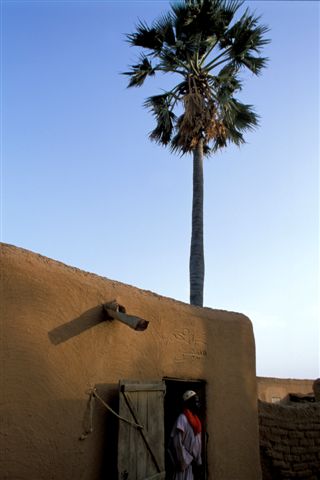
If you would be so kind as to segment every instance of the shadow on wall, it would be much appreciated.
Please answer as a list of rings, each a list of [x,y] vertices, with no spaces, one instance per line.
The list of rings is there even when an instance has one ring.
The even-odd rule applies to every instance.
[[[118,434],[118,418],[101,403],[98,398],[93,397],[93,399],[89,396],[87,402],[82,421],[83,429],[83,434],[78,438],[83,446],[90,444],[99,445],[98,450],[99,452],[95,460],[97,465],[100,465],[100,472],[98,468],[98,478],[104,478],[117,479],[117,456]],[[119,409],[119,386],[116,384],[96,384],[95,388],[98,394],[109,407],[117,413]],[[97,438],[100,441],[97,443]]]
[[[109,411],[95,397],[91,403],[89,395],[87,401],[85,408],[83,399],[76,401],[64,400],[59,402],[61,404],[55,407],[55,411],[69,411],[68,423],[72,417],[80,426],[82,417],[82,433],[79,429],[79,439],[74,438],[75,443],[78,439],[79,444],[76,449],[83,453],[90,451],[90,462],[100,466],[97,470],[98,478],[117,478],[117,453],[118,431],[118,419]],[[55,328],[48,332],[48,336],[52,344],[56,346],[82,334],[84,332],[93,328],[102,322],[106,321],[106,316],[102,305],[98,305],[86,311],[76,318]],[[105,402],[114,410],[118,411],[118,385],[114,384],[97,384],[95,387]],[[70,437],[70,429],[68,428],[69,433],[63,432],[69,437],[69,441],[73,443]],[[62,453],[58,444],[57,449]],[[73,429],[74,434],[77,431]]]
[[[100,323],[106,320],[102,305],[99,305],[86,311],[78,317],[66,323],[55,328],[48,333],[49,338],[52,344],[57,345],[71,339],[72,338],[79,335],[85,331],[90,329]]]

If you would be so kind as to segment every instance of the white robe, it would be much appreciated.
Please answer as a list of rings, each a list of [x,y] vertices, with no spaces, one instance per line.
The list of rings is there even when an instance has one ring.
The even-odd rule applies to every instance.
[[[201,457],[201,433],[195,435],[193,430],[186,417],[184,414],[180,414],[176,421],[171,434],[176,455],[182,471],[175,471],[174,480],[192,480],[194,479],[191,462],[194,460],[196,464],[201,465],[202,462]]]

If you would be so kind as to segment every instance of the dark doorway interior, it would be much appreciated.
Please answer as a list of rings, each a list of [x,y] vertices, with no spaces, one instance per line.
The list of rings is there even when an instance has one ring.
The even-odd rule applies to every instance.
[[[201,480],[205,480],[207,478],[206,455],[206,441],[207,437],[206,432],[206,382],[202,380],[194,380],[171,378],[164,377],[164,379],[166,386],[166,391],[164,403],[165,440],[166,451],[173,425],[177,417],[182,411],[182,396],[185,391],[190,390],[196,391],[199,397],[201,405],[201,410],[199,416],[203,426],[202,443],[202,461],[204,466]],[[166,473],[167,471],[166,479],[171,480],[172,476],[172,472],[170,468],[170,462],[166,454]]]

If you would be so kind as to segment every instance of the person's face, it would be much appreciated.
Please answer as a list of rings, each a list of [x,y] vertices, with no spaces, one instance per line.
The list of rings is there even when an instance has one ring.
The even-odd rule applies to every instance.
[[[190,410],[194,413],[197,413],[200,409],[200,401],[198,395],[195,395],[195,396],[191,398],[189,402],[189,406]]]

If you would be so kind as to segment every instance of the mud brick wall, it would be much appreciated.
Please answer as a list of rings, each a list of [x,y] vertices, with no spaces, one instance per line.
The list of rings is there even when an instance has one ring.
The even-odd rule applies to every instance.
[[[259,401],[259,414],[260,446],[261,460],[263,475],[263,480],[286,480],[290,479],[316,480],[320,480],[320,403],[292,405],[271,404]]]
[[[113,480],[117,478],[118,427],[115,416],[99,405],[95,410],[93,421],[94,432],[84,441],[79,441],[87,411],[88,389],[95,387],[102,398],[116,410],[119,398],[118,389],[120,379],[131,379],[145,383],[166,377],[178,379],[203,379],[206,383],[206,429],[210,438],[207,453],[209,475],[212,480],[261,480],[256,395],[255,348],[252,324],[248,318],[237,313],[195,307],[83,271],[13,246],[0,244],[0,288],[1,306],[0,365],[4,367],[0,393],[0,416],[3,420],[0,431],[0,480]],[[118,321],[105,321],[102,304],[114,300],[124,306],[129,314],[150,321],[147,331],[137,332]]]
[[[280,398],[282,400],[288,397],[290,393],[308,394],[312,392],[313,388],[313,380],[291,379],[278,378],[264,377],[257,377],[257,384],[258,396],[259,400],[272,403],[273,398],[276,397]]]

